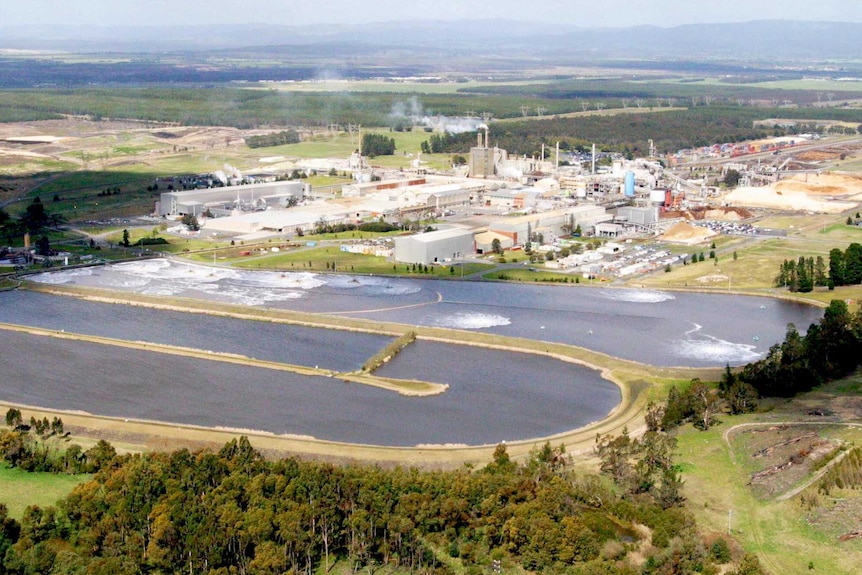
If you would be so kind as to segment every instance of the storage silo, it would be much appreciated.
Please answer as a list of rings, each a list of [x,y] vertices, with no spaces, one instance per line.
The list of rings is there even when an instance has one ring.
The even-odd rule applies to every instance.
[[[631,171],[626,171],[624,178],[624,192],[625,196],[630,198],[635,196],[635,174]]]
[[[650,201],[655,204],[663,205],[665,202],[666,189],[658,188],[654,189],[650,192]]]

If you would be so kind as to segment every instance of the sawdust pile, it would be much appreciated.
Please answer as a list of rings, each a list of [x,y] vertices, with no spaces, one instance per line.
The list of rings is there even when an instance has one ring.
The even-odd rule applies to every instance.
[[[669,228],[661,237],[662,240],[673,243],[677,243],[690,245],[702,242],[718,234],[710,229],[701,227],[695,226],[686,222],[678,222]]]
[[[804,192],[809,195],[820,196],[843,196],[854,195],[862,192],[862,178],[854,176],[839,174],[813,174],[809,175],[797,175],[791,178],[779,181],[773,186],[777,191],[786,192]]]
[[[740,187],[723,197],[723,201],[730,206],[757,207],[790,211],[799,211],[823,213],[839,213],[857,206],[858,202],[862,200],[862,178],[840,174],[805,174],[792,177],[764,187]]]
[[[794,159],[804,162],[811,162],[832,161],[837,159],[841,156],[839,152],[833,152],[818,150],[809,150],[794,155]]]
[[[713,221],[738,221],[752,218],[753,214],[745,208],[733,207],[721,207],[715,208],[699,207],[695,207],[688,210],[682,211],[670,211],[666,212],[661,216],[664,218],[683,218],[696,221],[706,220]]]

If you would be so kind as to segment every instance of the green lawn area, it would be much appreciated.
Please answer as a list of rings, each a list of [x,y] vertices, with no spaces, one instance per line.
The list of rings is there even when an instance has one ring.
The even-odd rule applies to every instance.
[[[129,228],[129,239],[133,249],[137,250],[141,247],[133,245],[142,238],[149,238],[158,237],[164,239],[169,243],[146,246],[142,247],[152,251],[174,253],[192,252],[200,250],[210,250],[214,248],[229,248],[229,242],[210,237],[191,237],[187,238],[164,233],[157,226],[151,228]],[[104,238],[116,247],[120,244],[123,238],[123,229],[117,229]],[[212,254],[201,256],[205,261],[212,261]]]
[[[0,501],[6,505],[11,516],[17,519],[21,518],[26,507],[32,505],[38,505],[42,507],[52,505],[72,491],[75,486],[90,479],[91,475],[70,475],[46,473],[31,473],[15,468],[8,468],[5,463],[0,463]]]
[[[804,520],[798,500],[792,499],[785,502],[758,500],[747,485],[750,472],[742,455],[735,452],[735,458],[731,457],[721,435],[724,428],[745,421],[752,420],[755,416],[737,417],[726,416],[722,423],[703,433],[689,426],[678,435],[679,461],[683,469],[684,491],[689,506],[705,530],[720,533],[727,532],[729,518],[735,536],[748,551],[756,553],[768,572],[789,575],[807,573],[809,561],[813,562],[816,571],[821,573],[844,574],[854,573],[862,558],[858,546],[840,544],[835,539],[817,531]]]
[[[683,265],[674,265],[669,273],[656,273],[649,276],[636,278],[636,283],[654,287],[681,287],[722,290],[751,290],[766,291],[774,289],[773,282],[783,260],[821,256],[828,267],[828,252],[835,247],[844,251],[851,242],[862,242],[862,229],[845,225],[846,215],[819,215],[813,216],[779,215],[765,218],[757,223],[758,227],[787,230],[787,237],[750,238],[746,237],[723,237],[715,239],[717,261],[708,258],[695,264]],[[711,247],[707,244],[675,248],[674,253],[704,253],[708,256]],[[811,294],[800,294],[809,299]],[[834,295],[825,299],[833,299]]]
[[[235,267],[247,269],[267,269],[297,271],[333,271],[345,273],[391,275],[401,275],[419,277],[461,277],[461,264],[454,264],[450,266],[438,266],[430,265],[414,270],[411,264],[394,263],[383,257],[341,252],[339,247],[334,245],[307,249],[297,249],[286,252],[271,253],[258,256],[249,256],[244,260],[234,260],[230,263]],[[490,269],[494,266],[487,264],[472,263],[463,265],[463,274],[466,275]],[[424,272],[425,267],[428,271]]]
[[[504,269],[485,274],[483,278],[510,281],[533,282],[566,283],[571,284],[584,282],[588,283],[590,280],[585,280],[578,274],[565,274],[547,271],[542,271],[542,264],[538,263],[531,267]]]

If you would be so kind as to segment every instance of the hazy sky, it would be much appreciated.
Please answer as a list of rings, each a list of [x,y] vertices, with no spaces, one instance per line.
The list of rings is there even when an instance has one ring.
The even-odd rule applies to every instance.
[[[107,26],[128,25],[250,23],[302,24],[431,19],[499,18],[566,23],[584,26],[608,26],[615,27],[645,24],[668,26],[690,23],[743,21],[763,19],[814,20],[862,22],[862,3],[852,0],[548,0],[536,3],[519,0],[0,0],[0,26],[31,24],[86,24]]]

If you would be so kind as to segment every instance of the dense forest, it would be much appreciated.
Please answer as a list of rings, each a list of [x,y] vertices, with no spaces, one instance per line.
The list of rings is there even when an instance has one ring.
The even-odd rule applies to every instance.
[[[755,558],[731,550],[732,543],[719,536],[705,537],[697,531],[695,518],[681,506],[680,481],[672,459],[675,439],[651,431],[638,441],[624,436],[597,438],[597,452],[602,460],[603,476],[576,473],[569,468],[564,450],[546,445],[521,465],[510,460],[504,445],[497,446],[492,462],[484,468],[436,471],[356,465],[342,466],[289,459],[268,462],[243,438],[229,442],[219,452],[199,451],[117,456],[54,508],[29,507],[20,522],[11,519],[0,505],[0,557],[3,572],[16,574],[259,573],[309,573],[338,566],[338,573],[376,572],[479,575],[490,570],[524,570],[579,574],[630,574],[717,573],[718,564],[738,565],[740,574],[761,573]]]
[[[253,136],[246,136],[245,141],[249,148],[256,148],[277,146],[298,143],[301,141],[300,134],[294,130],[288,130],[275,133]]]

